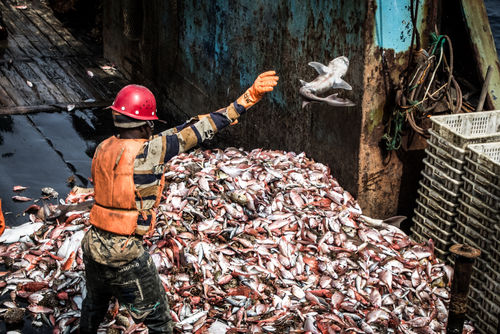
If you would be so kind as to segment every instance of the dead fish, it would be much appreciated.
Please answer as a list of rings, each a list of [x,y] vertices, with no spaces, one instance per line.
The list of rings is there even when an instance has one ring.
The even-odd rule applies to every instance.
[[[57,198],[59,196],[58,192],[53,189],[54,188],[49,187],[45,187],[41,189],[42,193],[46,195],[51,196],[55,198]]]
[[[15,201],[25,202],[33,200],[31,199],[33,198],[29,198],[24,196],[19,196],[15,195],[17,196],[12,196],[12,199]]]
[[[17,185],[13,187],[13,191],[16,192],[22,191],[27,189],[27,187],[19,185]]]
[[[335,93],[326,97],[319,97],[318,94],[321,94],[331,89],[339,89],[352,90],[352,87],[341,78],[347,71],[349,64],[349,60],[344,56],[340,56],[329,62],[328,67],[318,62],[311,62],[307,64],[314,68],[319,74],[317,78],[308,83],[300,79],[302,86],[299,91],[299,94],[303,97],[302,108],[311,102],[324,102],[329,105],[337,107],[353,106],[355,105],[351,100],[340,98]]]

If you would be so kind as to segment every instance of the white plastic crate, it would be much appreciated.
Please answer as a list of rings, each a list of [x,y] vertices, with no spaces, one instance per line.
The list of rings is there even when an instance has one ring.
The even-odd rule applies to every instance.
[[[454,203],[456,202],[459,195],[459,193],[452,192],[439,182],[430,176],[425,173],[425,171],[421,171],[422,177],[422,183],[429,188],[436,191],[446,200]]]
[[[449,212],[454,213],[457,206],[456,199],[452,202],[445,199],[440,195],[440,193],[428,187],[421,182],[420,183],[420,189],[416,190],[420,197],[419,198],[422,204],[423,204],[438,210],[443,209]],[[436,206],[437,203],[437,208]]]
[[[478,221],[481,225],[490,230],[491,232],[490,236],[494,236],[494,226],[498,223],[496,220],[492,219],[487,216],[481,211],[480,211],[473,207],[467,204],[460,199],[458,201],[459,205],[459,209],[461,212],[469,217],[471,217]]]
[[[442,147],[440,147],[438,143],[440,139],[432,140],[430,139],[427,141],[428,145],[427,150],[431,153],[437,157],[441,159],[449,165],[461,171],[465,163],[465,159],[459,159],[454,156]]]
[[[482,187],[491,193],[495,196],[500,197],[500,187],[493,183],[488,180],[481,175],[472,171],[468,166],[471,166],[468,164],[463,168],[464,170],[463,178],[468,180],[472,183],[476,184]]]
[[[500,110],[492,111],[468,113],[457,114],[437,116],[432,116],[430,119],[432,123],[432,130],[439,136],[447,140],[460,148],[464,148],[469,144],[482,143],[496,141],[500,141]]]
[[[468,226],[461,222],[461,221],[458,217],[457,220],[457,225],[455,228],[456,232],[466,237],[471,240],[477,245],[478,245],[481,250],[489,250],[492,243],[493,242],[486,237],[485,237],[480,234],[479,231],[472,226]]]
[[[454,234],[452,238],[452,243],[465,244],[474,247],[480,250],[482,255],[481,256],[487,259],[490,255],[490,249],[489,245],[492,243],[486,239],[482,240],[482,244],[486,245],[486,247],[484,248],[480,247],[480,245],[472,240],[471,238],[462,234],[454,228],[454,230],[453,228]]]
[[[499,222],[500,224],[500,210],[498,210],[488,205],[487,205],[482,201],[476,198],[472,195],[462,189],[460,189],[461,195],[460,199],[465,203],[470,206],[476,209],[485,215],[489,218]]]
[[[500,210],[500,198],[494,195],[486,189],[463,177],[463,191],[467,192],[473,196],[477,199],[481,201],[486,205],[491,206],[495,210]]]
[[[424,172],[433,179],[439,182],[443,185],[449,190],[454,193],[458,193],[460,187],[463,182],[462,180],[456,180],[451,177],[446,171],[443,171],[436,167],[432,165],[428,162],[427,158],[423,159],[424,167]]]
[[[419,235],[422,238],[421,241],[426,241],[431,238],[434,242],[435,248],[442,250],[444,252],[448,252],[449,248],[452,244],[451,237],[454,234],[450,233],[450,239],[446,240],[438,236],[433,230],[433,229],[421,223],[414,217],[413,220],[414,225],[413,226],[413,231]]]
[[[425,152],[427,153],[427,157],[426,158],[429,163],[430,164],[436,167],[454,180],[461,181],[461,176],[462,178],[463,171],[456,168],[455,168],[439,157],[433,154],[430,150],[426,149]],[[463,166],[461,166],[462,168],[463,170]]]
[[[415,209],[415,212],[428,219],[441,230],[449,233],[455,225],[454,220],[449,221],[442,217],[435,211],[433,209],[429,208],[424,205],[417,199],[416,201],[417,205]]]
[[[465,213],[459,208],[457,211],[457,218],[461,223],[462,225],[472,229],[483,237],[489,239],[493,234],[494,236],[495,231],[493,228],[487,227],[482,223],[474,217],[472,217]],[[459,228],[458,227],[459,232],[463,234],[463,230]]]
[[[427,129],[430,135],[428,142],[433,145],[440,148],[446,152],[452,157],[460,161],[465,161],[465,157],[466,153],[465,148],[461,148],[455,145],[448,140],[440,136],[431,129]]]
[[[421,226],[423,227],[424,226],[428,228],[428,230],[432,232],[432,234],[444,241],[450,241],[453,234],[452,229],[454,227],[449,227],[450,231],[449,232],[440,228],[440,227],[431,220],[426,217],[422,215],[417,211],[415,211],[415,214],[414,218],[417,223]]]
[[[485,169],[485,175],[492,175],[496,176],[497,182],[500,178],[500,141],[495,143],[480,144],[468,145],[469,152],[470,152],[468,156],[472,161],[477,163]]]

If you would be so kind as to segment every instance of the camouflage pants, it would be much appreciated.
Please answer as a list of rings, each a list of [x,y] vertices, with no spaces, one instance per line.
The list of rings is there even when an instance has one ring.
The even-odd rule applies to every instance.
[[[117,298],[120,304],[127,307],[135,322],[143,322],[148,328],[150,333],[172,333],[172,322],[165,292],[159,278],[158,272],[148,252],[144,252],[141,256],[122,267],[116,268],[100,264],[84,256],[87,294],[83,302],[80,325],[80,333],[95,333],[103,320],[108,308],[110,299],[113,295]]]

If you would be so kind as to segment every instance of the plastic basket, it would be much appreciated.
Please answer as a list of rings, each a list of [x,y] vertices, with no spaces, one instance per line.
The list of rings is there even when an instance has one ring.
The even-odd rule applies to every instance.
[[[458,198],[458,196],[452,201],[447,200],[441,196],[441,194],[425,185],[421,180],[419,183],[421,187],[417,192],[421,196],[419,198],[424,205],[428,205],[431,201],[435,203],[439,206],[439,209],[444,209],[452,213],[454,212],[457,206],[456,202],[456,198]],[[438,208],[432,206],[433,204],[429,204],[429,206],[438,209]]]
[[[500,111],[489,111],[485,112],[478,112],[436,116],[432,116],[430,119],[432,123],[432,130],[437,134],[460,148],[464,148],[469,144],[490,142],[500,140]]]
[[[500,295],[500,283],[499,281],[500,277],[500,273],[495,270],[488,264],[486,270],[487,274],[485,275],[486,279],[486,291],[487,291],[492,294],[499,295]]]
[[[423,161],[424,163],[424,172],[433,179],[438,181],[453,193],[458,193],[460,187],[463,182],[452,178],[447,173],[442,171],[438,168],[432,165],[428,161],[426,157]]]
[[[433,230],[437,227],[429,227],[422,224],[414,217],[413,219],[414,225],[414,230],[417,234],[421,236],[423,242],[429,240],[427,239],[431,239],[434,241],[435,247],[440,249],[447,252],[452,243],[451,240],[453,233],[450,233],[448,239],[438,236]]]
[[[424,197],[420,195],[417,204],[419,204],[420,208],[419,212],[424,216],[437,221],[439,216],[444,220],[449,222],[453,222],[453,219],[456,214],[455,210],[451,212],[443,208],[437,203],[433,200],[428,198],[425,199]]]
[[[460,200],[461,200],[468,205],[478,210],[489,218],[496,221],[500,222],[500,211],[495,209],[490,206],[487,205],[483,202],[466,192],[462,189],[460,189],[461,195]]]
[[[493,323],[491,323],[489,319],[483,319],[483,318],[478,316],[478,317],[470,319],[473,323],[474,327],[475,327],[479,330],[473,332],[475,333],[495,334],[497,333],[497,329]]]
[[[455,168],[461,171],[465,163],[465,160],[456,158],[456,155],[460,155],[460,151],[459,154],[453,155],[442,147],[435,143],[440,139],[436,139],[432,141],[430,139],[427,141],[428,145],[427,150],[435,156],[439,158],[454,168]],[[465,151],[463,155],[465,157]]]
[[[495,196],[490,192],[484,188],[476,184],[465,178],[464,177],[463,190],[476,198],[484,203],[485,205],[490,206],[495,210],[500,210],[500,197]]]
[[[421,225],[419,226],[425,227],[434,235],[444,241],[450,241],[452,236],[453,236],[452,227],[450,227],[448,231],[443,230],[436,225],[433,221],[422,215],[417,211],[415,211],[415,215],[414,218],[417,223]]]
[[[492,246],[490,249],[490,257],[489,264],[494,271],[496,272],[500,272],[500,250],[498,246],[500,242],[494,238],[493,238],[492,242]],[[497,244],[496,245],[496,246],[493,245]]]
[[[466,153],[465,149],[463,148],[458,147],[446,139],[440,136],[436,133],[431,130],[433,129],[427,129],[430,134],[429,143],[430,143],[442,149],[449,154],[454,158],[460,161],[465,161],[465,157]]]
[[[483,299],[481,303],[477,304],[477,320],[481,322],[481,326],[485,328],[485,333],[496,334],[496,332],[498,321],[498,314],[489,313],[488,309],[495,308],[487,301]],[[494,331],[491,330],[494,329]]]
[[[429,163],[430,164],[437,168],[453,179],[459,181],[461,181],[461,179],[463,172],[462,170],[455,168],[446,162],[442,159],[433,154],[427,149],[424,151],[428,154],[426,158]],[[462,168],[463,170],[463,165]]]
[[[460,222],[460,226],[457,226],[457,230],[462,234],[467,236],[468,235],[465,230],[471,229],[482,237],[488,239],[494,234],[494,230],[484,226],[482,223],[473,217],[471,217],[463,212],[462,212],[459,207],[458,211],[458,215],[456,220],[457,224]]]
[[[488,180],[482,176],[478,174],[473,172],[472,170],[468,168],[467,164],[465,167],[464,165],[464,172],[465,172],[462,177],[467,180],[482,187],[490,192],[495,196],[500,197],[500,187],[493,183]]]
[[[494,226],[499,222],[495,220],[490,218],[480,211],[473,207],[467,204],[460,199],[458,201],[459,205],[459,210],[461,210],[463,214],[476,219],[478,221],[485,227],[490,230],[492,236],[494,232]]]
[[[455,203],[459,194],[459,193],[452,192],[439,182],[428,175],[422,170],[421,172],[422,176],[422,183],[429,188],[434,190],[438,192],[445,200]]]
[[[482,255],[480,255],[484,258],[488,258],[490,255],[489,246],[492,242],[486,239],[482,239],[481,242],[486,247],[482,247],[468,236],[461,234],[456,228],[452,230],[456,233],[455,234],[452,238],[452,243],[466,244],[473,247],[477,248],[481,251]]]
[[[470,160],[478,164],[486,170],[488,175],[492,175],[496,176],[497,180],[500,178],[500,141],[498,142],[481,144],[477,144],[469,145],[468,148],[469,152],[468,156]]]
[[[415,213],[420,215],[426,218],[432,222],[434,226],[437,226],[441,230],[447,233],[451,232],[452,228],[456,225],[455,224],[454,220],[449,221],[443,218],[436,212],[432,209],[429,208],[424,205],[417,199],[416,201],[417,205],[415,209]]]

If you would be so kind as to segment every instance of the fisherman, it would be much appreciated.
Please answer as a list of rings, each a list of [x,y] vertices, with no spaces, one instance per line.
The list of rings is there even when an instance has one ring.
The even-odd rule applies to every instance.
[[[276,85],[279,78],[273,70],[259,75],[253,84],[242,96],[225,108],[209,114],[198,116],[180,126],[153,136],[153,121],[158,119],[155,98],[150,90],[141,85],[127,85],[119,91],[111,107],[114,124],[119,134],[106,139],[97,147],[92,163],[92,175],[95,191],[95,203],[90,214],[91,227],[82,241],[87,291],[82,307],[80,333],[95,333],[108,310],[110,298],[115,296],[121,305],[126,307],[136,322],[143,322],[148,328],[150,333],[171,333],[173,327],[165,291],[160,280],[158,272],[148,252],[143,249],[142,236],[154,230],[157,208],[160,201],[164,185],[165,164],[173,157],[212,137],[218,131],[234,122]]]

